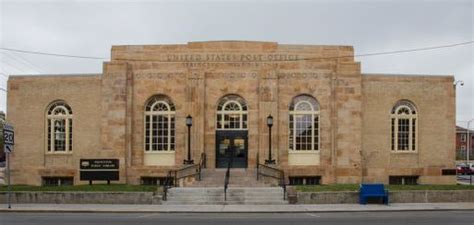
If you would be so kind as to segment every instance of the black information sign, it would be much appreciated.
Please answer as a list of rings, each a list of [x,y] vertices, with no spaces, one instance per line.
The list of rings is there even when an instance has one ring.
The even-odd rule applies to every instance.
[[[80,180],[86,180],[91,181],[95,180],[102,181],[111,181],[111,180],[115,181],[119,180],[119,159],[80,159]]]

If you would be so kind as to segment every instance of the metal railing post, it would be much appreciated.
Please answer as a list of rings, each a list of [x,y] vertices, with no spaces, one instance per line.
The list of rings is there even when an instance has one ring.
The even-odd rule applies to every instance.
[[[232,165],[233,161],[234,152],[231,152],[231,156],[229,158],[227,169],[226,174],[225,172],[224,187],[224,201],[227,201],[227,192],[230,176],[230,169]]]
[[[259,167],[257,164],[257,166],[256,173],[257,171],[256,178],[257,182],[259,179]]]
[[[286,200],[286,185],[284,172],[285,171],[281,170],[281,185],[283,189],[283,200]]]
[[[175,169],[174,174],[174,186],[177,187],[178,187],[178,181],[177,172]]]
[[[257,182],[259,179],[259,163],[260,165],[259,160],[259,154],[257,151],[256,162],[256,174],[257,172],[256,177]]]
[[[201,177],[202,179],[201,174],[201,166],[199,166],[199,172],[198,177],[198,181],[201,181]]]

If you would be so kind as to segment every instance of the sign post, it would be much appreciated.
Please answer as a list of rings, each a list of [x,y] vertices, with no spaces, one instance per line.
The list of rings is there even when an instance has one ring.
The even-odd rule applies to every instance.
[[[11,209],[11,185],[10,176],[11,178],[10,166],[11,162],[10,161],[10,155],[13,151],[14,143],[14,130],[13,126],[7,123],[5,123],[3,129],[4,149],[5,154],[6,152],[7,159],[6,157],[7,171],[7,172],[8,193],[7,200],[8,204],[8,208]]]

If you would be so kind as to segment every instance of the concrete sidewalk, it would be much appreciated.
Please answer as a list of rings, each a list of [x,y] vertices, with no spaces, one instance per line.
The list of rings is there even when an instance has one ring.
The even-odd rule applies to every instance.
[[[354,204],[329,204],[307,205],[130,205],[96,204],[14,204],[10,210],[5,203],[0,205],[0,212],[62,212],[101,213],[119,213],[123,212],[130,213],[202,213],[261,213],[320,212],[350,212],[405,211],[427,211],[474,210],[474,203],[395,203],[387,206],[375,204],[364,205]]]

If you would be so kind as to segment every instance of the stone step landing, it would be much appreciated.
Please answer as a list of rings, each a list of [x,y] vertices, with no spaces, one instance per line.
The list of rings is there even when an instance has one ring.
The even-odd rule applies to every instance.
[[[256,179],[256,169],[231,169],[230,172],[229,187],[267,187],[278,186],[271,183],[266,183],[262,180],[258,181]],[[201,181],[195,181],[186,185],[186,187],[223,187],[225,178],[226,169],[203,169],[201,176]]]
[[[168,205],[238,205],[242,204],[253,205],[279,205],[288,204],[287,200],[283,200],[283,189],[279,187],[229,187],[227,191],[227,201],[224,200],[224,187],[179,187],[169,189],[167,201],[163,201],[163,204]]]

